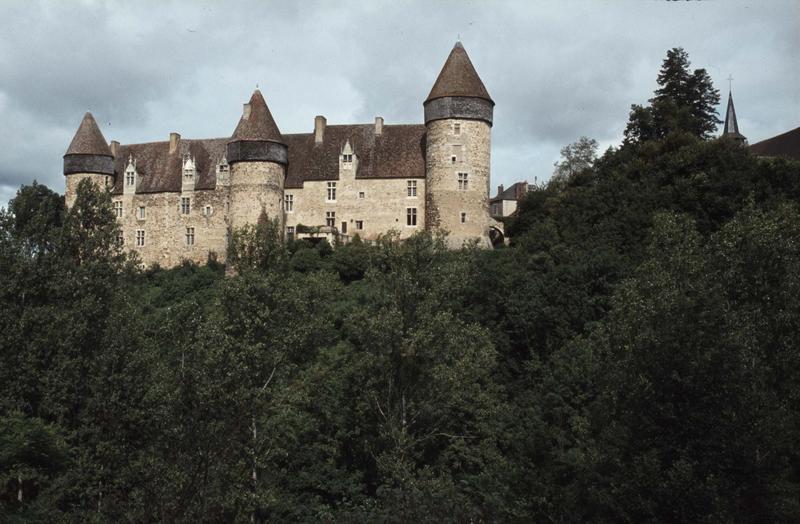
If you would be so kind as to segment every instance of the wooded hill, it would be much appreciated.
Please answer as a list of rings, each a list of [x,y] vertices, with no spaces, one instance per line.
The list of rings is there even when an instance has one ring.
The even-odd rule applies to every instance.
[[[402,243],[390,234],[374,245],[285,244],[269,221],[235,233],[230,251],[235,277],[217,265],[142,270],[114,244],[116,227],[108,196],[83,183],[74,207],[66,211],[62,197],[38,183],[23,187],[0,218],[0,510],[4,522],[230,522],[263,521],[426,522],[797,522],[800,516],[800,162],[757,157],[732,140],[712,138],[719,96],[703,70],[691,71],[684,51],[671,49],[659,76],[659,90],[646,106],[633,106],[624,144],[530,192],[508,230],[513,244],[499,250],[446,250],[440,238],[422,233]]]

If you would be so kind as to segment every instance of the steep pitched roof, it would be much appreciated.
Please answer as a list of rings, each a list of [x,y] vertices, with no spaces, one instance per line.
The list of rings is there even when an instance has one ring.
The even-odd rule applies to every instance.
[[[528,190],[528,186],[527,182],[517,182],[507,188],[494,197],[490,201],[492,202],[504,200],[521,200]]]
[[[454,96],[465,97],[477,97],[493,102],[489,94],[474,67],[461,42],[456,42],[428,96],[425,102],[438,98]]]
[[[244,114],[240,120],[231,138],[231,141],[241,140],[248,141],[261,141],[268,140],[283,143],[282,136],[260,91],[256,89],[251,97],[249,104],[249,114]]]
[[[422,124],[408,125],[383,125],[381,135],[375,135],[375,124],[358,124],[354,125],[330,125],[325,128],[323,144],[314,144],[314,133],[285,135],[285,139],[288,146],[288,160],[285,188],[301,188],[304,181],[317,180],[337,180],[339,172],[339,155],[344,145],[348,140],[358,160],[356,179],[377,178],[425,178],[425,140],[426,127]]]
[[[181,192],[183,158],[185,154],[189,154],[194,158],[197,171],[196,190],[214,189],[216,185],[216,166],[225,154],[228,138],[219,138],[194,140],[181,138],[174,153],[169,152],[170,142],[166,141],[125,145],[120,146],[115,161],[116,178],[113,193],[122,195],[125,169],[130,156],[134,157],[139,178],[137,193]]]
[[[344,144],[349,141],[358,160],[356,179],[383,178],[425,178],[425,126],[421,124],[409,125],[384,125],[380,135],[376,135],[374,124],[330,125],[325,128],[323,144],[315,144],[314,133],[284,135],[282,139],[288,147],[288,159],[285,188],[301,188],[306,180],[337,180],[339,172],[339,155]],[[181,192],[182,163],[183,156],[188,153],[194,157],[198,173],[195,190],[214,189],[216,185],[216,166],[225,154],[228,138],[201,139],[197,140],[181,138],[176,151],[170,154],[168,141],[120,146],[115,162],[116,179],[113,193],[123,193],[124,172],[130,155],[135,159],[139,180],[136,193]]]
[[[91,155],[112,156],[110,149],[95,120],[90,112],[86,112],[65,154],[66,155]]]
[[[768,139],[759,142],[750,146],[750,150],[756,154],[762,156],[779,156],[793,159],[800,160],[800,127]]]
[[[731,92],[730,91],[727,105],[725,122],[723,130],[723,136],[732,136],[732,137],[744,140],[744,136],[740,134]]]

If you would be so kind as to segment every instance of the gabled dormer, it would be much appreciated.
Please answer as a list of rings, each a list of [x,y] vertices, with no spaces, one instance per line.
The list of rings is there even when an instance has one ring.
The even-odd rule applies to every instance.
[[[136,159],[130,154],[124,170],[123,179],[123,194],[135,194],[139,176],[136,167]]]
[[[348,139],[342,148],[339,157],[339,171],[340,177],[345,174],[354,177],[357,171],[358,163],[358,159]]]
[[[217,184],[226,186],[230,184],[230,167],[227,161],[226,155],[224,153],[222,157],[217,163],[216,166],[216,180]]]
[[[183,156],[182,171],[182,192],[189,191],[193,191],[195,187],[197,176],[197,168],[195,159],[188,153]]]

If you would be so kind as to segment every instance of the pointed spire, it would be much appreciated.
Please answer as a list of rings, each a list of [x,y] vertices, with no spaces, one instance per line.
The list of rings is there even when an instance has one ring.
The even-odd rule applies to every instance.
[[[425,102],[438,98],[447,97],[471,97],[480,98],[493,102],[484,85],[477,73],[466,51],[460,41],[457,41],[446,61]]]
[[[284,143],[280,132],[259,89],[256,89],[251,97],[250,101],[245,107],[244,113],[231,138],[231,141],[271,141]]]
[[[110,148],[91,113],[87,111],[66,152],[65,155],[84,155],[113,156],[111,152]]]
[[[740,134],[731,91],[729,91],[729,96],[727,106],[724,128],[723,129],[723,136],[728,136],[737,140],[746,141],[746,138]]]

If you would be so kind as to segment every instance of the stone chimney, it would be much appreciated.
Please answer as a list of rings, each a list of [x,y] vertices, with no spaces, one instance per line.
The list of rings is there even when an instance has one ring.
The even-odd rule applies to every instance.
[[[324,135],[326,124],[326,118],[321,115],[317,115],[315,118],[314,132],[315,140],[315,144],[322,144],[324,139]]]
[[[379,116],[375,117],[375,135],[381,135],[384,121],[383,117]]]
[[[501,183],[498,187],[498,196],[502,194],[504,190],[504,185],[502,184]]]
[[[251,107],[250,103],[244,103],[243,106],[243,113],[242,118],[246,120],[250,118],[249,117],[251,112]]]
[[[171,134],[170,132],[169,147],[169,153],[171,154],[175,152],[177,150],[178,144],[180,140],[180,134],[176,132],[172,132]]]
[[[118,154],[120,144],[118,141],[114,140],[112,141],[111,142],[111,147],[110,145],[112,155],[116,158]]]

